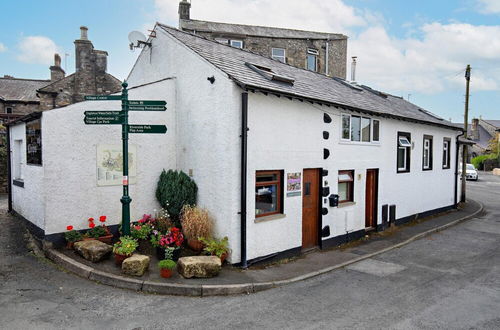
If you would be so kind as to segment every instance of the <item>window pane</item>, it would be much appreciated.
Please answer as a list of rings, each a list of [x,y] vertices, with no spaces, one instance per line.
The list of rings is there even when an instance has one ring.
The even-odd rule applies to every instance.
[[[277,193],[278,189],[276,184],[273,185],[259,186],[255,188],[256,208],[256,215],[260,215],[264,214],[278,211],[277,198]]]
[[[373,120],[373,141],[379,141],[379,121],[377,120]]]
[[[348,199],[348,184],[350,184],[346,182],[344,183],[339,183],[338,185],[338,189],[339,201],[344,201]]]
[[[243,48],[243,42],[240,40],[231,40],[230,43],[230,45],[236,48]]]
[[[370,142],[370,119],[368,118],[364,118],[364,116],[361,120],[361,137],[363,142]]]
[[[399,137],[399,146],[404,147],[410,147],[411,145],[411,144],[408,139],[409,138],[403,137]]]
[[[309,55],[311,54],[307,55],[307,69],[312,71],[316,71],[316,56],[314,55]]]
[[[406,169],[406,148],[404,147],[398,147],[397,165],[398,169]]]
[[[42,165],[42,151],[41,120],[39,119],[34,121],[26,123],[26,141],[27,163],[29,164]]]
[[[346,115],[342,115],[342,139],[345,139],[349,140],[350,138],[350,116]]]
[[[360,141],[360,137],[361,131],[360,133],[361,122],[361,118],[358,116],[351,116],[351,137],[352,141]]]
[[[256,178],[256,182],[262,182],[277,181],[278,179],[278,175],[274,173],[270,173],[268,174],[257,174]]]
[[[351,174],[349,173],[340,173],[338,179],[338,181],[352,181],[353,179]]]
[[[429,151],[428,149],[424,149],[424,156],[423,154],[424,159],[423,160],[424,164],[424,168],[428,168],[429,166],[429,159],[428,154],[429,156]]]
[[[281,48],[273,48],[272,51],[272,56],[284,57],[285,55],[285,50]]]

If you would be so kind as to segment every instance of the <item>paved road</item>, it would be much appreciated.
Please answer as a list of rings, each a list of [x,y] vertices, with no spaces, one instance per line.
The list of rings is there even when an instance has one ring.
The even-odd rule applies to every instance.
[[[4,329],[92,329],[96,328],[120,329],[194,328],[213,329],[232,328],[355,329],[500,329],[500,178],[483,174],[478,182],[469,183],[470,197],[483,202],[487,211],[479,217],[400,248],[322,276],[288,286],[245,296],[193,298],[149,295],[103,286],[60,271],[50,264],[28,253],[22,238],[22,230],[6,216],[0,216],[0,327]]]

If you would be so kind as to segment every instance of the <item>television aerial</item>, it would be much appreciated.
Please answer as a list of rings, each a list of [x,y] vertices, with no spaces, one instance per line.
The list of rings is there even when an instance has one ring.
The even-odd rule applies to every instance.
[[[142,48],[147,45],[147,46],[151,46],[151,43],[147,42],[146,40],[147,40],[146,36],[142,33],[138,31],[133,31],[129,33],[128,38],[130,43],[129,46],[131,51],[135,48]]]

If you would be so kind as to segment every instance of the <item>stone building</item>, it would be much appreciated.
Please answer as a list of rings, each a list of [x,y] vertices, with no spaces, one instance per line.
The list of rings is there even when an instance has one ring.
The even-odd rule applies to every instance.
[[[280,28],[212,22],[190,19],[190,11],[191,3],[186,0],[182,0],[179,4],[179,29],[235,47],[245,49],[267,57],[298,67],[335,77],[346,79],[347,43],[347,36],[340,34],[315,32]]]
[[[107,52],[94,49],[92,42],[87,37],[87,27],[82,26],[80,39],[75,40],[75,50],[76,68],[75,73],[65,77],[65,72],[61,67],[61,57],[56,53],[54,57],[54,63],[50,68],[50,80],[22,79],[6,75],[0,79],[0,123],[29,113],[51,109],[82,101],[85,95],[100,94],[108,94],[120,91],[120,80],[106,72],[107,68]]]

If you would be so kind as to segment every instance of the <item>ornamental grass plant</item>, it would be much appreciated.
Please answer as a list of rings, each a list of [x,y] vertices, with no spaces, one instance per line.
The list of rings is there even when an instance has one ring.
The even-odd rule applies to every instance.
[[[213,233],[213,220],[210,216],[207,210],[196,206],[186,205],[182,208],[181,220],[182,228],[185,237],[189,240],[199,240],[200,237],[211,238]]]

